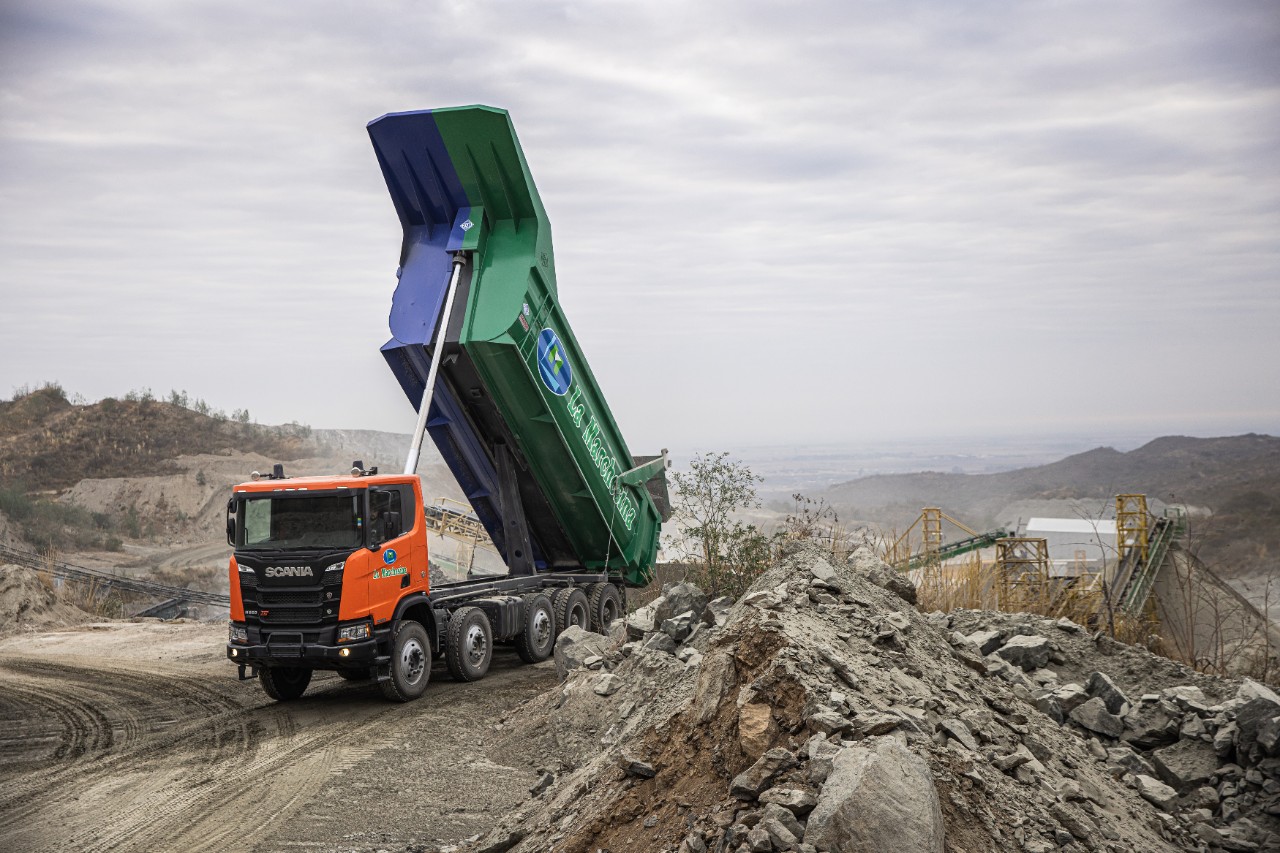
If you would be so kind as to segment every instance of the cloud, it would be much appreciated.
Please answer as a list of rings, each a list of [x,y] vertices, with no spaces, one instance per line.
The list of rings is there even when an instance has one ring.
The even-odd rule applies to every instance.
[[[1274,156],[1280,134],[1280,25],[1269,4],[945,3],[447,3],[169,4],[119,1],[5,5],[0,48],[0,388],[54,378],[93,397],[142,386],[187,388],[227,409],[246,406],[261,420],[407,430],[413,416],[380,360],[400,235],[362,124],[387,111],[481,102],[509,108],[553,223],[562,299],[620,422],[636,447],[820,441],[926,433],[941,421],[975,431],[1069,429],[1145,415],[1153,432],[1183,430],[1186,410],[1245,412],[1239,427],[1275,430],[1280,410],[1256,396],[1280,380],[1273,333],[1280,318],[1280,168]],[[996,406],[989,394],[1016,387],[1035,405]],[[1108,378],[1143,364],[1142,384]]]

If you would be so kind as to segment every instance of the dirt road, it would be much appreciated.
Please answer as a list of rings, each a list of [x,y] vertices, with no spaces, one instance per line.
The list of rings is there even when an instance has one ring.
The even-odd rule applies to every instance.
[[[500,649],[487,679],[471,684],[456,684],[439,670],[422,700],[402,705],[385,702],[375,687],[319,674],[302,700],[285,704],[271,703],[254,682],[238,683],[222,652],[222,625],[144,621],[16,637],[0,640],[0,850],[123,850],[246,851],[363,849],[457,840],[490,828],[495,817],[528,798],[539,755],[487,752],[496,718],[556,683],[551,663],[523,667],[513,653]]]

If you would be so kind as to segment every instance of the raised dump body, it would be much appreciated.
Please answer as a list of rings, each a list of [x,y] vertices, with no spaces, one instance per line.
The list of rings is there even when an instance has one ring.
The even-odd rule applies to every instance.
[[[507,113],[486,106],[387,114],[367,127],[404,232],[398,279],[389,320],[392,338],[381,350],[415,409],[421,404],[455,263],[459,277],[425,427],[513,574],[556,571],[605,571],[636,586],[651,580],[663,514],[645,482],[661,475],[661,463],[637,466],[559,304],[549,222]]]

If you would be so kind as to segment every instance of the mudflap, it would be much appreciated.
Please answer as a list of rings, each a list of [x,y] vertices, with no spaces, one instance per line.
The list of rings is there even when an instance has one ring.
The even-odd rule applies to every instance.
[[[258,678],[258,667],[247,665],[242,663],[238,665],[238,680],[243,681]],[[248,674],[246,674],[246,670],[248,670]]]

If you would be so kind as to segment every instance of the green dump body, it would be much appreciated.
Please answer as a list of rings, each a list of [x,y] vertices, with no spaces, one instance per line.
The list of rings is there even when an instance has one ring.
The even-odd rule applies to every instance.
[[[536,571],[604,570],[636,586],[651,580],[663,515],[644,481],[618,476],[637,466],[558,300],[550,225],[506,111],[475,106],[386,115],[370,123],[369,132],[404,231],[399,278],[389,319],[392,337],[382,351],[415,408],[421,400],[453,263],[459,251],[466,258],[444,343],[443,358],[426,428],[501,553],[508,555],[518,545],[513,513],[526,521]],[[503,495],[504,470],[513,471],[520,502],[512,503],[510,485]]]

